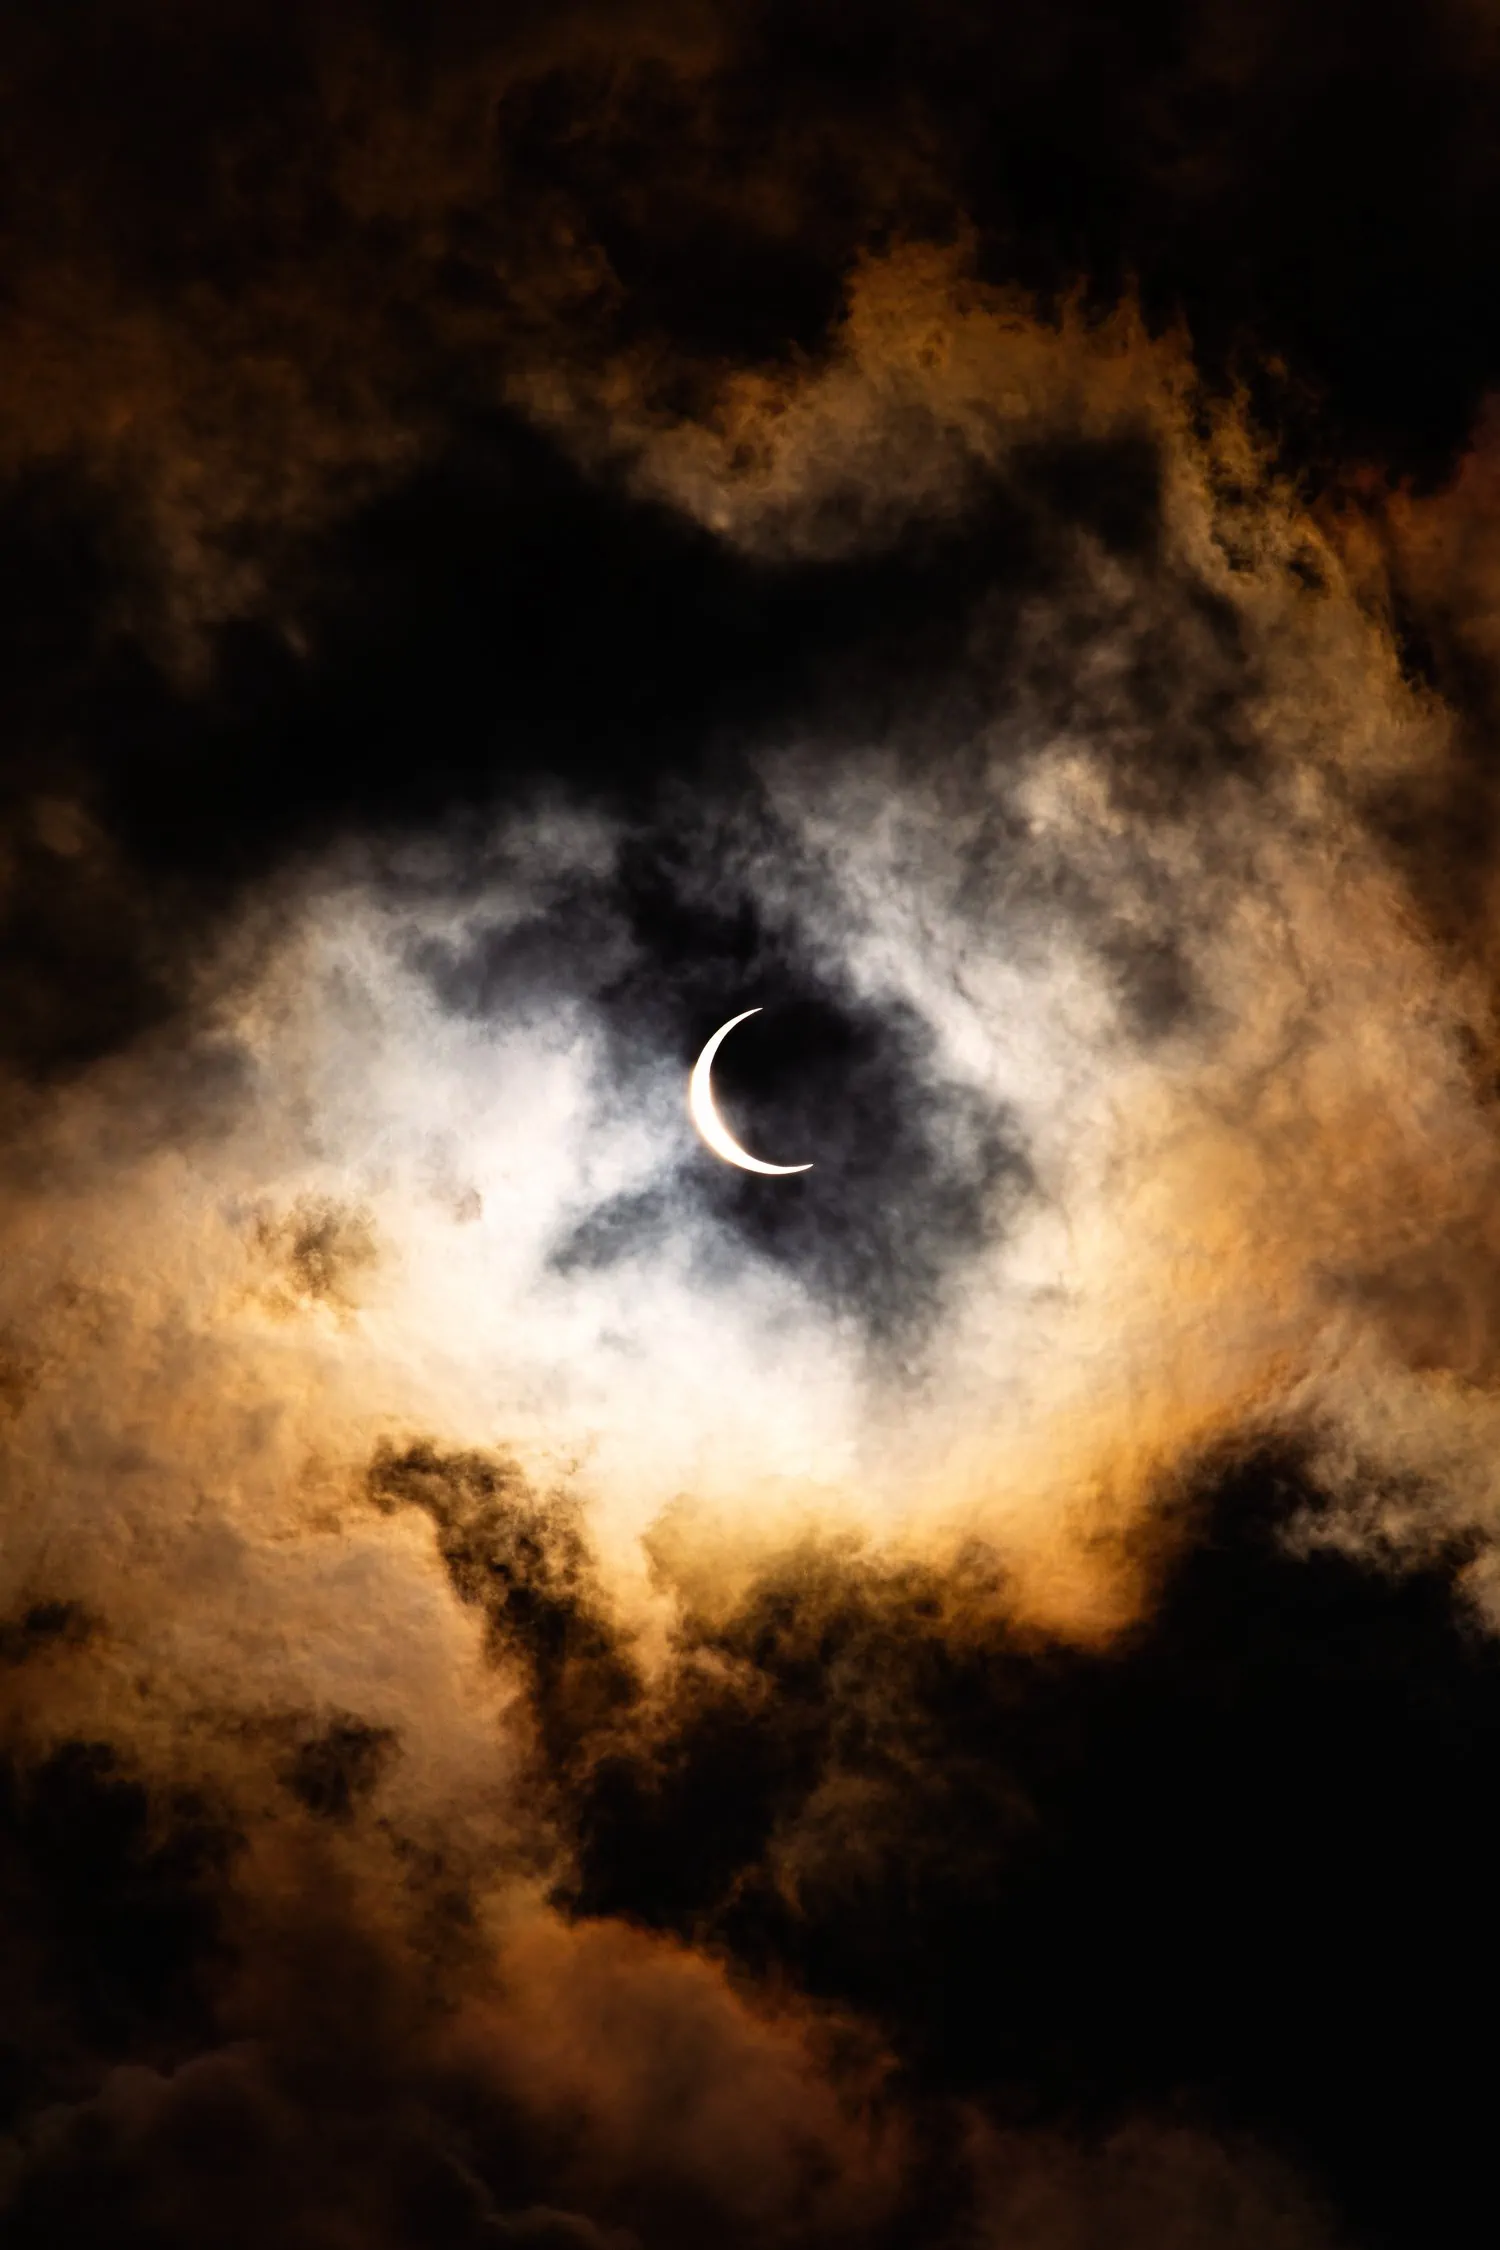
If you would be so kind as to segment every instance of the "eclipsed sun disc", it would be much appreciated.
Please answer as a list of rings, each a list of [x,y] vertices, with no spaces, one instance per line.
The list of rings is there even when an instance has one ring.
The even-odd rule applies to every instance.
[[[764,1162],[749,1154],[732,1136],[716,1109],[710,1076],[715,1055],[727,1035],[739,1024],[761,1011],[758,1007],[744,1011],[721,1026],[706,1043],[695,1064],[689,1081],[688,1104],[693,1123],[709,1148],[725,1162],[752,1173],[767,1176],[784,1176],[812,1170],[812,1164],[780,1165]]]

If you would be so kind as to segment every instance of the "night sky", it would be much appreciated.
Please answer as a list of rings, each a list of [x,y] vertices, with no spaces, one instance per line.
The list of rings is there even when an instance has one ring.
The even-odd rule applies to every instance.
[[[1500,1825],[1500,11],[1495,0],[1064,1],[0,0],[0,2241],[19,2250],[1465,2250],[1492,2229]],[[751,1008],[714,1067],[725,1121],[781,1178],[722,1164],[688,1119],[687,1074],[715,1028]]]

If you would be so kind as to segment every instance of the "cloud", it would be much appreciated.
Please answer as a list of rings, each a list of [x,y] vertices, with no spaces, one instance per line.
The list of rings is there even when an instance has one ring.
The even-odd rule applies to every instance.
[[[530,1539],[532,1581],[549,1532],[531,1494],[496,1472],[488,1513],[446,1557],[455,1586],[493,1590],[493,1657],[530,1687],[554,1791],[542,1855],[473,1848],[382,1780],[378,1760],[347,1796],[320,1787],[370,1735],[345,1718],[288,1765],[275,1730],[199,1732],[194,1788],[143,1785],[121,1759],[74,1742],[9,1770],[5,1807],[8,1975],[39,1970],[48,2014],[11,2016],[29,2078],[51,2105],[23,2111],[6,2152],[7,2227],[16,2239],[239,2241],[272,2227],[296,2239],[487,2242],[497,2226],[567,2240],[849,2242],[922,2222],[934,2239],[1072,2240],[1080,2226],[1218,2250],[1250,2239],[1300,2245],[1339,2239],[1325,2193],[1256,2141],[1164,2112],[1180,2081],[1289,2105],[1292,2139],[1319,2116],[1331,2189],[1358,2202],[1369,2133],[1428,2096],[1452,2100],[1464,2053],[1428,2036],[1400,2071],[1370,2030],[1394,1980],[1435,2034],[1457,2001],[1431,1973],[1426,1907],[1454,1880],[1453,1836],[1418,1820],[1386,1863],[1368,1846],[1450,1764],[1476,1780],[1483,1739],[1451,1723],[1494,1699],[1493,1654],[1457,1629],[1444,1573],[1404,1585],[1344,1561],[1309,1574],[1274,1533],[1310,1488],[1291,1458],[1206,1473],[1197,1497],[1216,1530],[1179,1568],[1133,1652],[1069,1652],[1007,1620],[981,1555],[958,1572],[923,1571],[824,1540],[760,1565],[729,1614],[698,1611],[667,1544],[657,1552],[682,1604],[671,1661],[622,1697],[577,1704],[569,1756],[545,1729],[565,1666],[610,1642],[584,1579],[532,1603],[514,1559]],[[1335,2005],[1300,2062],[1284,2053],[1285,2002],[1307,1979]],[[1332,1929],[1302,1911],[1307,1878],[1366,1890]],[[1394,2131],[1376,2195],[1433,2201]],[[1393,1734],[1383,1704],[1418,1664],[1429,1702]],[[1485,1851],[1464,1866],[1458,1912],[1494,1879]],[[480,1464],[427,1461],[411,1474],[474,1484]],[[1210,1948],[1212,1990],[1172,1970]],[[1474,1802],[1462,1788],[1438,1793],[1447,1824]],[[544,1908],[537,1877],[563,1871],[565,1890]],[[1093,2125],[1073,2114],[1078,2086],[1092,2087]],[[1384,1978],[1361,1981],[1378,1933]],[[1217,1946],[1221,1918],[1245,1955]],[[380,1757],[420,1756],[410,1736]]]
[[[1451,320],[1494,190],[1465,94],[1470,17],[1304,25],[1214,9],[1166,50],[1055,8],[1006,25],[1004,71],[975,13],[745,9],[351,12],[88,10],[68,34],[9,26],[17,221],[8,325],[0,1255],[0,1690],[6,2230],[17,2242],[457,2246],[1146,2242],[1199,2250],[1449,2234],[1489,2146],[1462,2017],[1492,2003],[1485,1759],[1496,1691],[1494,1096],[1489,901],[1490,433],[1423,490],[1466,426],[1474,368],[1450,356],[1401,422],[1405,356],[1375,349],[1400,303]],[[815,1166],[794,1183],[731,1176],[692,1137],[683,1080],[717,1022],[762,1005],[720,1064],[721,1098],[754,1144]],[[1391,221],[1381,274],[1347,252],[1367,208]],[[1336,93],[1370,41],[1372,111]]]
[[[208,35],[184,10],[144,3],[84,10],[69,33],[15,19],[3,36],[14,177],[4,383],[12,469],[66,468],[102,497],[117,567],[109,615],[200,679],[219,628],[254,614],[297,645],[316,535],[513,397],[602,455],[649,448],[648,480],[777,536],[829,543],[951,477],[958,434],[908,389],[906,444],[882,455],[877,499],[854,465],[812,505],[785,480],[787,434],[859,409],[848,377],[810,407],[796,400],[795,366],[842,347],[868,368],[878,331],[894,407],[904,364],[942,346],[921,303],[923,266],[968,232],[984,278],[1013,292],[1012,370],[990,403],[1002,423],[1052,367],[1029,305],[1119,306],[1137,284],[1155,334],[1184,317],[1215,380],[1252,374],[1298,449],[1327,459],[1330,426],[1430,463],[1461,441],[1480,388],[1452,307],[1484,300],[1495,176],[1484,133],[1494,48],[1471,8],[1395,9],[1373,34],[1362,11],[1334,10],[1315,42],[1284,12],[1217,6],[1169,42],[1071,10],[1013,12],[1002,29],[961,3],[932,10],[920,40],[900,13],[729,5],[404,10],[228,8]],[[744,470],[728,500],[712,462],[739,454]],[[876,271],[844,313],[848,281],[874,254]],[[1384,247],[1379,267],[1360,256],[1365,225]]]

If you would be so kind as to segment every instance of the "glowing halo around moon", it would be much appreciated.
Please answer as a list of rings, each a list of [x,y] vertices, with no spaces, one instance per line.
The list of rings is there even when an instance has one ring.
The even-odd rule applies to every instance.
[[[744,1011],[721,1026],[706,1043],[695,1064],[689,1081],[688,1106],[693,1122],[708,1147],[725,1162],[755,1174],[766,1176],[786,1176],[812,1170],[812,1164],[780,1165],[760,1161],[742,1148],[726,1127],[718,1113],[712,1092],[711,1073],[715,1055],[728,1034],[738,1025],[762,1010],[758,1007]]]

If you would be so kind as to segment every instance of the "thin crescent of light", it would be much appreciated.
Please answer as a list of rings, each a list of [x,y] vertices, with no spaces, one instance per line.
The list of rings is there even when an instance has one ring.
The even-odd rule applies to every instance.
[[[762,1011],[758,1007],[744,1011],[720,1027],[707,1042],[694,1067],[689,1082],[688,1107],[694,1123],[705,1142],[725,1162],[762,1176],[784,1176],[812,1169],[812,1164],[776,1165],[760,1161],[743,1149],[730,1133],[717,1112],[712,1090],[711,1074],[714,1057],[728,1033],[751,1016]]]

